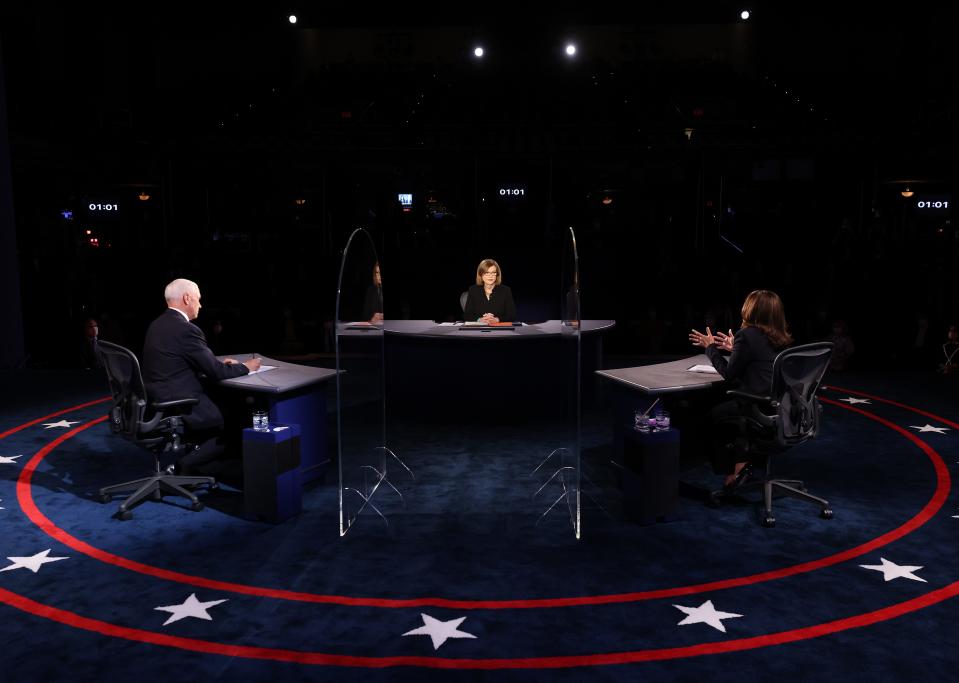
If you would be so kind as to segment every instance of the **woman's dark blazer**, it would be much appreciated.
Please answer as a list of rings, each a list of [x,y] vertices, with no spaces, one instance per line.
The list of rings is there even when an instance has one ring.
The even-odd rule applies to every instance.
[[[781,349],[777,350],[762,331],[754,326],[739,329],[734,336],[733,349],[728,358],[714,345],[706,348],[705,352],[715,368],[724,379],[735,381],[744,391],[767,396],[771,388],[773,361]]]
[[[469,288],[464,312],[465,320],[470,321],[477,320],[487,313],[491,313],[503,322],[514,322],[516,318],[516,311],[510,287],[503,285],[495,286],[488,301],[482,285],[474,285]]]

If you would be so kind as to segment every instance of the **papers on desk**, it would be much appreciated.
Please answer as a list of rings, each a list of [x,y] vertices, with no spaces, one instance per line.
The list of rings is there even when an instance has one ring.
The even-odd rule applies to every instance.
[[[709,374],[718,374],[717,370],[711,365],[707,365],[697,364],[687,369],[687,372],[691,372]]]
[[[275,369],[280,366],[261,365],[259,369],[250,371],[248,374],[253,375],[251,374],[256,374],[264,372]]]

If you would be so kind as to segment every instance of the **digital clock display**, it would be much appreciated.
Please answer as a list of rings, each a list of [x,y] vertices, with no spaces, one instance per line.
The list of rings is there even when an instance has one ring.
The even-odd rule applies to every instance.
[[[949,200],[917,200],[917,208],[922,209],[949,209]]]
[[[88,210],[95,213],[106,212],[117,212],[120,206],[116,203],[104,203],[92,202],[87,205]]]
[[[505,198],[512,197],[525,197],[526,191],[525,187],[513,186],[507,186],[498,188],[498,195]]]

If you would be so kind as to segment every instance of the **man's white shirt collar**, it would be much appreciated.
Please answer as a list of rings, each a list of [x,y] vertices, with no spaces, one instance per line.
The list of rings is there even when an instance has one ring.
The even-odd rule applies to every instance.
[[[187,322],[190,322],[188,317],[187,314],[180,310],[173,307],[167,307],[171,310],[173,310],[182,315]]]

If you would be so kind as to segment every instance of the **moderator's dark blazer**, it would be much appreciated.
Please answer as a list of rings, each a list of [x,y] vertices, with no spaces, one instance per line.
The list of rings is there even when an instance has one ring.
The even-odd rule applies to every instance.
[[[743,390],[760,395],[768,395],[771,388],[773,362],[780,350],[775,349],[762,331],[755,327],[745,327],[735,332],[732,352],[727,359],[717,346],[706,347],[705,352],[715,368],[725,379],[735,381]]]
[[[383,313],[383,301],[382,288],[371,284],[366,291],[363,308],[363,311],[361,320],[370,320],[375,313]]]
[[[212,381],[227,379],[248,374],[247,366],[240,364],[228,365],[218,360],[209,348],[204,335],[200,328],[189,322],[176,310],[169,308],[153,321],[147,330],[142,358],[142,370],[149,401],[165,401],[183,398],[198,398],[201,402],[186,419],[187,425],[194,429],[218,426],[209,422],[222,423],[222,417],[216,407],[205,394],[200,376],[206,376]]]
[[[495,286],[488,300],[486,296],[483,285],[474,285],[469,288],[464,313],[465,320],[470,321],[478,320],[487,312],[491,313],[503,322],[516,322],[516,311],[510,287],[503,285]]]

